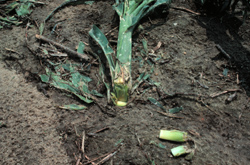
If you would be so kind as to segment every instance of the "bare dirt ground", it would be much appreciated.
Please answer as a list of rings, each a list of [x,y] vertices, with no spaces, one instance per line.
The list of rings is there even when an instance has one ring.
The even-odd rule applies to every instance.
[[[249,19],[243,24],[235,17],[226,16],[219,18],[212,16],[200,16],[184,11],[170,8],[168,13],[163,14],[161,9],[154,15],[150,15],[141,21],[144,31],[136,30],[133,36],[133,78],[136,79],[138,75],[144,71],[150,71],[151,67],[147,62],[142,67],[136,58],[141,57],[139,51],[142,47],[142,38],[147,40],[149,49],[154,49],[158,43],[162,42],[161,47],[154,53],[163,55],[165,63],[155,63],[151,80],[161,83],[160,87],[152,86],[147,82],[143,83],[131,97],[133,101],[126,107],[113,107],[112,115],[103,111],[95,104],[87,105],[87,110],[77,111],[60,110],[57,106],[71,103],[84,104],[79,100],[51,87],[46,89],[48,97],[38,90],[37,86],[41,81],[38,75],[44,73],[45,61],[44,57],[39,56],[38,47],[42,44],[35,39],[35,34],[39,34],[36,23],[40,24],[52,10],[60,4],[60,0],[50,1],[45,1],[48,5],[36,6],[26,23],[32,23],[33,27],[26,29],[26,24],[10,29],[1,29],[0,34],[0,140],[0,164],[84,164],[95,158],[117,151],[105,164],[154,164],[187,164],[212,164],[247,165],[250,161],[250,106],[249,102],[250,88],[250,30]],[[97,24],[104,33],[108,33],[107,37],[115,48],[118,30],[113,28],[119,26],[112,7],[113,1],[101,0],[90,5],[84,4],[73,6],[68,6],[59,11],[48,21],[43,35],[68,47],[74,49],[81,40],[93,46],[93,51],[100,49],[89,38],[89,31],[93,24]],[[160,129],[175,129],[188,132],[196,146],[196,151],[192,160],[188,161],[181,157],[175,158],[171,155],[170,149],[182,144],[157,139]],[[172,118],[157,112],[162,110],[148,101],[148,97],[153,97],[162,103],[166,109],[183,106],[183,110],[174,115],[181,118]],[[91,67],[89,75],[93,80],[89,86],[94,89],[98,80],[98,63]],[[171,6],[180,6],[196,11],[195,5],[188,1],[174,1]],[[215,46],[219,45],[230,55],[231,59],[226,58]],[[85,153],[81,153],[82,132],[85,132]],[[229,96],[236,92],[237,97],[232,102],[226,102]],[[163,144],[166,150],[149,143],[152,141]],[[161,91],[176,95],[163,98]],[[34,52],[29,51],[25,43],[25,34],[27,34],[28,45]],[[59,22],[55,32],[51,34],[53,27]],[[99,101],[106,105],[106,97]],[[118,150],[116,144],[122,141]],[[82,63],[77,58],[73,62]],[[214,94],[220,94],[216,97],[210,97]],[[14,53],[5,48],[14,50]]]

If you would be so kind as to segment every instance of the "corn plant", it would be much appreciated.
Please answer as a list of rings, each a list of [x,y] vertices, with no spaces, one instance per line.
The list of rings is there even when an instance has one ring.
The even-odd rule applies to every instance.
[[[119,16],[120,19],[119,30],[117,48],[115,62],[113,59],[114,51],[109,45],[108,41],[104,34],[94,25],[89,33],[92,38],[96,40],[101,47],[107,59],[109,66],[112,84],[111,82],[112,88],[111,98],[115,105],[121,106],[125,106],[127,104],[130,91],[132,87],[131,66],[132,52],[132,33],[136,26],[143,17],[152,11],[157,7],[164,4],[170,4],[171,0],[116,0],[116,2],[113,6],[114,9]]]

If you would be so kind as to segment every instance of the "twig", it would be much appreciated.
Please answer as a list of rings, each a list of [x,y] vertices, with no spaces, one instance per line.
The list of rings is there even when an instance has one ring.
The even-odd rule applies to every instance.
[[[89,160],[90,161],[86,164],[92,163],[90,164],[95,165],[97,164],[93,162],[98,159],[100,158],[98,158],[91,160],[85,153],[85,158]]]
[[[239,92],[243,91],[239,89],[229,89],[218,93],[214,93],[209,96],[212,98],[214,98],[227,93],[230,92],[234,92],[241,91]]]
[[[160,40],[157,45],[155,45],[157,46],[153,48],[153,50],[154,52],[160,48],[162,44],[162,42]]]
[[[85,152],[85,148],[84,150],[85,142],[85,138],[86,136],[85,131],[83,131],[82,136],[82,141],[81,150],[84,154]]]
[[[163,115],[173,118],[183,119],[185,117],[181,117],[170,115],[167,113],[156,110],[156,112],[157,112]]]
[[[88,155],[85,155],[85,156],[89,161],[83,164],[86,165],[90,163],[93,163],[91,164],[96,165],[100,163],[105,163],[101,161],[105,160],[106,161],[113,156],[115,155],[118,150],[122,145],[119,145],[118,147],[111,152],[105,154],[91,160],[90,160],[91,159],[86,156]],[[104,158],[102,160],[97,163],[95,163],[93,162],[99,159],[102,158]]]
[[[12,49],[8,48],[5,48],[5,50],[15,53],[19,55],[22,55],[20,54],[16,51]]]
[[[89,61],[89,57],[86,55],[81,54],[65,46],[61,45],[61,44],[51,40],[41,35],[36,34],[36,38],[49,43],[53,44],[53,45],[58,47],[62,49],[68,53],[76,57],[78,57],[87,61],[88,59]]]
[[[79,165],[80,163],[81,158],[81,154],[79,154],[79,156],[77,160],[76,165]]]
[[[212,109],[205,103],[203,102],[205,101],[200,100],[200,104],[201,103],[207,108],[214,113],[219,116],[221,116],[221,115]],[[223,120],[222,118],[221,120]]]
[[[229,59],[231,59],[231,56],[218,44],[217,43],[216,47],[219,51]]]
[[[240,84],[239,75],[238,73],[237,75],[236,82],[238,86]]]
[[[197,15],[201,15],[201,14],[193,11],[189,9],[182,7],[170,7],[177,10],[180,10],[184,11]]]
[[[86,163],[83,164],[86,165],[90,163],[94,165],[95,165],[97,164],[93,162],[101,158],[110,154],[111,153],[106,153],[108,154],[105,154],[91,160],[86,154],[85,156],[89,161]]]
[[[45,5],[47,4],[39,1],[35,1],[27,0],[27,2],[29,2],[37,4]],[[20,2],[22,1],[18,0],[18,2]]]
[[[105,36],[106,36],[110,33],[118,28],[118,26],[112,29],[106,33],[105,32]]]
[[[193,130],[188,130],[189,133],[195,136],[200,137],[201,137],[199,133]]]
[[[114,151],[114,152],[110,154],[97,163],[97,165],[99,165],[105,163],[107,161],[117,153],[117,151]]]
[[[87,135],[92,136],[96,136],[97,134],[98,133],[103,131],[107,129],[109,129],[109,127],[105,127],[92,133],[88,133]]]
[[[152,55],[157,56],[154,54],[156,50],[157,50],[161,47],[162,43],[160,40],[157,45],[152,49],[151,48],[151,53],[148,54],[150,55]]]
[[[103,131],[107,129],[109,129],[109,127],[105,127],[103,128],[98,130],[93,133],[98,133]]]

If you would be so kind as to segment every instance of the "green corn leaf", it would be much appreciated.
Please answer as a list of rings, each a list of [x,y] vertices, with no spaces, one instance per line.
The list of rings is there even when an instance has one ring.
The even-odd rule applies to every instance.
[[[18,22],[16,18],[14,17],[10,17],[6,18],[8,17],[4,18],[0,16],[0,20],[3,21],[8,22],[6,23],[10,23],[15,25],[19,25],[23,22]]]
[[[85,44],[83,42],[79,42],[77,52],[81,54],[85,54],[84,53]]]
[[[81,86],[81,90],[83,93],[87,93],[90,94],[90,92],[87,85],[86,84],[82,84]]]
[[[51,85],[59,89],[64,90],[73,94],[79,98],[80,99],[87,103],[91,103],[94,101],[86,97],[79,94],[83,93],[89,95],[90,93],[87,86],[86,82],[83,81],[86,81],[84,76],[77,72],[77,74],[74,73],[73,75],[75,75],[71,79],[72,82],[66,81],[62,79],[60,74],[59,73],[55,73],[50,70],[47,68],[46,67],[46,71],[47,77],[44,75],[42,75],[40,76],[43,82],[48,82],[48,80],[46,80],[50,77],[52,81],[50,84]],[[89,81],[88,77],[87,79],[87,83]],[[80,84],[77,84],[78,83]]]
[[[5,7],[6,9],[5,15],[6,14],[7,14],[13,10],[20,5],[18,4],[20,3],[14,2],[12,3],[11,3]]]
[[[47,83],[49,82],[49,76],[48,76],[44,74],[42,74],[41,76],[40,74],[41,81]]]
[[[164,145],[160,143],[156,143],[156,142],[152,140],[152,142],[151,140],[149,144],[153,144],[158,147],[164,149],[168,148]]]
[[[52,76],[54,80],[52,81],[51,85],[59,89],[65,90],[70,92],[73,93],[79,93],[81,92],[77,89],[72,86],[74,85],[68,84],[70,82],[64,82],[59,80],[55,80],[55,78],[56,77]]]
[[[150,76],[150,74],[145,74],[145,72],[141,73],[139,77],[137,79],[134,85],[131,90],[131,93],[133,93],[143,81],[147,80]]]
[[[169,109],[169,113],[177,113],[181,111],[182,109],[183,111],[183,107],[174,107],[176,108]]]
[[[226,67],[223,71],[223,75],[226,76],[228,75],[228,69]]]
[[[33,11],[31,10],[30,9],[30,8],[32,4],[33,3],[22,3],[20,7],[17,9],[16,10],[17,15],[20,16],[25,16],[31,13]]]
[[[83,101],[87,103],[92,103],[94,101],[89,99],[88,98],[78,94],[74,93],[75,95]]]
[[[49,55],[48,51],[45,49],[43,49],[43,53],[46,55]]]
[[[95,39],[95,40],[101,47],[104,52],[105,55],[108,61],[110,68],[112,72],[115,70],[115,66],[114,62],[112,58],[112,54],[114,53],[113,49],[109,46],[109,43],[106,37],[105,36],[97,26],[93,25],[93,27],[90,31],[89,33],[92,38]]]
[[[105,97],[97,91],[96,90],[92,90],[91,93],[93,95],[100,97]]]
[[[120,139],[113,145],[117,146],[121,144],[123,144],[121,143],[125,140],[124,139]]]
[[[142,41],[143,47],[146,53],[147,56],[148,53],[147,40],[143,39]]]
[[[114,5],[113,7],[119,16],[122,16],[123,14],[123,10],[124,2],[119,3],[118,5]]]
[[[151,97],[149,97],[148,100],[155,105],[159,107],[165,111],[167,110],[155,99]]]
[[[78,72],[73,73],[71,74],[71,78],[70,78],[72,82],[72,84],[76,87],[80,87],[78,86],[82,84],[79,82],[81,82],[86,84],[92,81],[92,79],[86,76],[82,75]]]
[[[95,1],[85,1],[84,3],[88,5],[92,5]]]

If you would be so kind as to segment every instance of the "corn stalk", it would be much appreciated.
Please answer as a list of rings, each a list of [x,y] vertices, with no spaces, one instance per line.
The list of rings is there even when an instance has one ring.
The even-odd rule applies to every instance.
[[[141,19],[146,15],[152,11],[157,7],[164,4],[170,4],[171,0],[120,0],[116,0],[115,6],[114,4],[113,7],[119,16],[120,20],[117,49],[116,60],[114,63],[112,56],[114,52],[110,46],[108,41],[103,33],[94,25],[90,32],[89,31],[90,36],[96,40],[102,48],[109,64],[110,72],[112,80],[112,90],[111,97],[114,103],[119,106],[124,106],[127,104],[130,91],[132,87],[131,67],[132,51],[132,34],[134,29]]]

